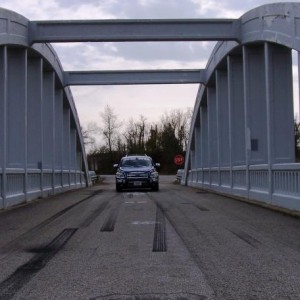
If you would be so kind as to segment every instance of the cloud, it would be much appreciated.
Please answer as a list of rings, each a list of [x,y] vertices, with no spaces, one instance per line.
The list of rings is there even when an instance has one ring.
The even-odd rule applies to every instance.
[[[231,5],[228,1],[205,0],[191,0],[196,6],[199,17],[204,18],[239,18],[243,13],[242,7],[245,7],[239,4],[238,5],[239,1],[231,1]],[[233,2],[235,2],[234,4],[233,6]],[[240,7],[241,9],[238,8]]]
[[[73,1],[63,0],[49,0],[45,1],[41,0],[26,0],[22,1],[16,0],[5,0],[0,3],[1,7],[9,9],[19,13],[30,20],[45,20],[68,19],[108,19],[117,17],[109,12],[115,5],[115,1],[110,0],[102,1],[97,1],[91,0],[85,1],[77,0]]]
[[[79,43],[74,46],[70,46],[70,44],[54,44],[55,49],[62,62],[63,66],[65,70],[93,70],[116,69],[161,69],[167,66],[175,68],[204,68],[215,43],[192,42],[152,43],[146,43],[104,43],[100,44],[94,43]]]
[[[144,115],[149,121],[158,121],[161,115],[166,111],[176,108],[184,109],[188,107],[193,107],[198,89],[198,84],[189,84],[187,85],[156,85],[116,86],[84,87],[72,87],[72,92],[76,101],[77,110],[80,111],[84,126],[91,121],[99,121],[99,112],[103,111],[104,107],[107,105],[111,106],[119,117],[120,120],[125,122],[132,117],[135,119],[140,115]]]
[[[171,18],[193,18],[197,17],[196,7],[192,1],[188,0],[163,0],[165,1],[157,0],[131,0],[129,1],[120,1],[117,8],[119,12],[117,14],[123,18],[130,18],[141,19],[145,18],[148,19]]]
[[[278,2],[291,2],[288,0],[246,0],[242,1],[236,0],[221,0],[223,1],[215,0],[191,0],[197,8],[197,13],[200,18],[240,18],[244,13],[257,7],[266,4]]]

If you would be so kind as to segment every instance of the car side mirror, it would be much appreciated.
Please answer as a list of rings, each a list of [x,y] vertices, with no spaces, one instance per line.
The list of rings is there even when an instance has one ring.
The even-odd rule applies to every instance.
[[[114,168],[118,168],[118,164],[114,164],[113,167]]]
[[[160,168],[160,163],[155,163],[155,167],[158,168]]]

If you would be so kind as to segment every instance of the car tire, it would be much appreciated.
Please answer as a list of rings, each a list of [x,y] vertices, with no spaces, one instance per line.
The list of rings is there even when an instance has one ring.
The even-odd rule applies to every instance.
[[[154,191],[159,191],[159,183],[158,183],[154,185],[152,187],[153,192]]]
[[[122,190],[121,186],[118,184],[116,184],[116,190],[117,192],[121,192]]]

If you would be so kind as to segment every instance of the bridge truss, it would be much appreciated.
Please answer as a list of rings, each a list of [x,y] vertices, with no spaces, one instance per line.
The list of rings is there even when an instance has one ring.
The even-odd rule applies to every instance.
[[[179,20],[31,21],[11,11],[0,8],[0,208],[5,208],[12,205],[90,184],[84,147],[77,113],[69,86],[74,85],[178,83],[200,83],[193,115],[185,167],[184,184],[296,210],[300,210],[300,165],[295,162],[292,59],[292,49],[300,52],[300,3],[278,3],[259,7],[248,12],[239,19]],[[130,41],[218,41],[204,70],[116,71],[85,71],[65,72],[60,65],[59,59],[49,42],[104,42],[109,41],[119,42]]]

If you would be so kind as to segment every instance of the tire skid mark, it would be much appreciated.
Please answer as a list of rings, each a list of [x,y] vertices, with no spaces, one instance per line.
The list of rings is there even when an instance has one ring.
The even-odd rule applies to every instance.
[[[0,299],[6,300],[11,299],[17,294],[19,290],[31,280],[38,272],[44,268],[47,264],[64,246],[77,230],[77,228],[68,228],[65,229],[45,247],[41,249],[38,249],[38,253],[31,259],[26,263],[21,266],[10,276],[5,280],[0,283]]]
[[[176,233],[190,255],[195,264],[203,275],[206,281],[210,287],[213,292],[213,296],[216,296],[216,292],[213,288],[209,276],[207,276],[208,268],[203,262],[200,257],[199,251],[194,247],[190,239],[186,235],[185,233],[187,229],[177,223],[179,217],[182,221],[183,220],[187,220],[186,224],[189,228],[188,231],[193,232],[192,236],[195,238],[200,236],[205,244],[206,237],[192,221],[188,217],[185,212],[182,211],[178,205],[174,205],[174,202],[167,201],[163,204],[159,203],[154,197],[150,197],[158,205],[159,205],[166,218]],[[181,216],[176,215],[176,210]],[[184,217],[182,220],[182,216]]]
[[[255,248],[257,248],[263,244],[258,240],[254,238],[245,232],[241,231],[242,230],[236,231],[238,230],[227,229],[227,230],[240,239],[249,245]],[[198,204],[196,204],[192,202],[187,202],[185,203],[180,203],[183,204],[191,204],[198,208],[199,210],[204,211],[208,211],[210,210]],[[188,200],[185,196],[184,198],[187,200]],[[203,193],[201,190],[200,193]],[[183,211],[182,213],[184,213]]]
[[[89,195],[78,202],[71,205],[67,207],[50,217],[39,224],[30,229],[5,245],[0,248],[0,254],[9,252],[15,250],[18,243],[22,242],[22,241],[30,239],[30,236],[35,235],[39,232],[38,231],[42,229],[75,207],[88,200],[94,197],[100,193],[102,192],[102,190],[98,190]],[[2,257],[0,257],[0,261]]]
[[[176,210],[182,215],[183,215],[185,220],[188,220],[188,226],[190,227],[190,231],[191,231],[195,232],[193,236],[201,236],[205,241],[205,236],[199,229],[188,217],[180,208],[178,205],[174,206],[174,204],[169,201],[163,204],[159,203],[158,202],[154,197],[149,195],[149,198],[158,206],[165,217],[173,228],[180,239],[190,254],[195,263],[199,268],[202,273],[205,268],[199,260],[198,256],[199,254],[190,244],[190,243],[189,239],[185,237],[184,230],[182,227],[177,224],[176,220],[176,216],[172,216],[170,206],[171,208]]]
[[[120,201],[116,206],[111,209],[109,214],[105,221],[100,230],[102,232],[113,232],[114,230],[117,219],[119,212],[119,210],[121,203]]]
[[[200,237],[203,244],[209,245],[210,241],[207,239],[206,234],[202,233],[198,227],[189,217],[181,205],[177,205],[171,209],[167,209],[170,205],[171,200],[164,200],[164,202],[160,204],[168,221],[174,229],[178,236],[181,240],[190,254],[192,259],[204,275],[204,277],[214,292],[215,299],[225,299],[229,298],[235,299],[236,290],[231,286],[230,281],[222,277],[212,275],[212,269],[220,271],[214,260],[210,258],[211,253],[205,260],[201,255],[199,248],[195,248],[193,241],[195,238]],[[261,245],[260,241],[255,239],[245,232],[238,230],[233,230],[226,228],[233,234],[238,237],[251,246],[257,248]],[[230,289],[224,291],[224,284],[230,286]],[[159,200],[153,199],[156,204]],[[243,294],[241,293],[238,298],[240,299]],[[194,239],[190,239],[192,235]]]
[[[198,204],[195,204],[191,202],[189,203],[181,203],[179,204],[187,205],[191,205],[195,207],[201,211],[208,211],[210,210]]]
[[[95,210],[78,226],[81,228],[85,228],[87,227],[105,210],[109,202],[108,200],[106,201],[105,201]]]
[[[193,205],[201,211],[210,211],[210,210],[203,206],[198,204],[194,204],[193,202]]]
[[[90,300],[143,300],[205,300],[208,298],[205,296],[192,293],[144,293],[140,294],[112,294],[97,296],[90,298]]]
[[[196,237],[197,236],[201,236],[201,238],[207,242],[207,240],[206,236],[199,228],[189,217],[185,210],[180,207],[180,205],[176,205],[172,202],[168,201],[163,204],[158,202],[154,197],[149,195],[149,197],[152,201],[158,205],[165,216],[165,217],[171,225],[186,247],[188,249],[184,238],[180,228],[174,220],[176,217],[172,216],[171,211],[176,211],[180,213],[184,218],[184,220],[188,220],[188,224],[190,228],[190,230],[194,231]],[[193,205],[192,201],[190,204]]]
[[[103,213],[106,208],[110,206],[110,202],[114,199],[119,197],[119,195],[117,194],[113,194],[113,195],[109,197],[106,201],[102,202],[98,208],[94,211],[83,221],[79,227],[84,228],[88,227],[95,219]]]
[[[154,232],[153,245],[153,252],[166,252],[167,250],[167,244],[166,225],[165,215],[164,213],[161,206],[157,203],[156,204],[156,219]]]
[[[192,205],[201,211],[210,211],[209,209],[204,206],[200,204],[196,203],[188,198],[182,195],[179,196],[174,193],[170,192],[178,199],[183,200],[185,200],[189,202],[181,203],[182,204],[188,204]]]
[[[261,244],[261,242],[257,240],[248,234],[244,232],[239,230],[239,231],[228,229],[228,231],[229,231],[237,237],[251,246],[255,248],[258,248]]]

